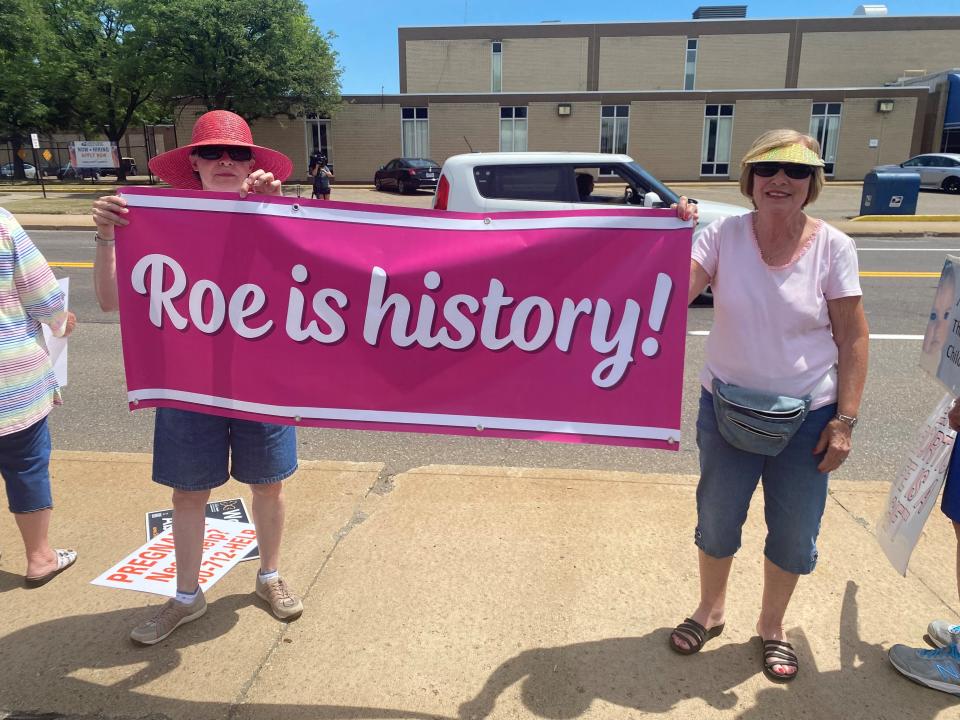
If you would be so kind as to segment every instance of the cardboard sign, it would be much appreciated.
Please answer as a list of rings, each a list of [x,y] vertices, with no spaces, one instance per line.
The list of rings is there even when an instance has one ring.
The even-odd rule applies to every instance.
[[[117,258],[123,347],[130,408],[167,406],[279,423],[629,445],[676,450],[679,442],[691,228],[671,211],[638,209],[511,213],[484,215],[272,197],[135,188],[124,191],[131,224],[118,229]]]
[[[91,582],[95,585],[146,592],[171,597],[176,594],[176,568],[172,530],[162,533],[127,555],[112,567]],[[199,577],[200,587],[207,591],[248,553],[256,543],[256,532],[252,524],[207,518],[206,522],[203,555]]]
[[[943,485],[949,465],[956,435],[947,422],[947,414],[952,406],[953,396],[948,394],[940,402],[919,430],[913,451],[892,483],[884,513],[877,523],[877,537],[881,547],[896,570],[905,576],[910,557]]]
[[[119,167],[119,156],[116,145],[108,141],[72,141],[69,148],[70,163],[76,168],[88,168]]]
[[[209,518],[224,520],[235,522],[250,523],[250,518],[242,498],[207,502],[205,516]],[[167,531],[172,529],[173,509],[147,512],[145,517],[146,525],[146,537],[148,541]],[[258,547],[254,547],[243,557],[242,561],[258,559],[259,555]]]
[[[947,255],[936,293],[934,297],[929,319],[924,336],[920,361],[920,367],[929,374],[939,380],[955,397],[960,394],[960,266],[960,258]]]
[[[54,337],[48,325],[43,324],[42,330],[46,347],[50,357],[56,379],[60,387],[66,387],[68,382],[68,337]],[[65,297],[65,309],[69,309],[69,278],[59,278],[58,282]]]

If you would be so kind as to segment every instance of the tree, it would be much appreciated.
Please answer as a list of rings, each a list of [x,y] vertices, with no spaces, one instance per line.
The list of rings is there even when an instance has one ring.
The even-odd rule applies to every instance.
[[[169,77],[166,67],[169,61],[169,51],[159,40],[159,20],[170,0],[40,0],[54,41],[48,53],[55,64],[62,125],[91,134],[101,134],[118,144],[131,125],[155,120],[163,114],[164,102],[168,95]],[[120,166],[117,179],[126,179]]]
[[[42,57],[42,50],[50,40],[47,26],[37,0],[4,0],[0,5],[0,27],[5,29],[0,35],[0,118],[0,141],[10,142],[13,150],[14,178],[25,179],[23,162],[16,153],[23,146],[26,133],[46,131],[53,128],[56,119],[51,106],[52,95],[49,91],[50,75]]]
[[[337,53],[331,48],[332,33],[322,34],[313,23],[302,0],[177,0],[167,4],[163,20],[164,44],[172,51],[171,85],[184,105],[195,101],[209,109],[228,109],[250,120],[282,114],[292,118],[307,112],[329,114],[340,101],[339,81],[341,70],[337,63]]]

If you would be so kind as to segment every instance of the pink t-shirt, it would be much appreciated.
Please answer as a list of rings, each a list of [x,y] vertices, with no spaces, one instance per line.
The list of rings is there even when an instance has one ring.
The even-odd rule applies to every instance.
[[[752,213],[720,219],[703,230],[693,244],[692,257],[709,274],[714,298],[714,323],[707,341],[705,364],[699,380],[711,392],[713,377],[736,385],[798,397],[812,395],[811,410],[835,402],[837,395],[835,366],[839,357],[829,318],[827,300],[861,295],[856,248],[851,238],[822,221],[789,264],[772,268],[764,263],[754,236]]]

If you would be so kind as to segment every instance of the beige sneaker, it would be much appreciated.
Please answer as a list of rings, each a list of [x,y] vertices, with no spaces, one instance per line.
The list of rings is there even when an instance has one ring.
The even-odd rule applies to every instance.
[[[174,598],[169,599],[159,610],[154,617],[133,629],[130,634],[131,641],[144,645],[153,645],[168,637],[177,627],[197,619],[206,612],[207,605],[202,589],[191,604],[178,603]]]
[[[291,621],[299,617],[303,611],[302,601],[292,591],[282,577],[278,577],[272,580],[263,582],[257,574],[256,591],[257,596],[266,601],[270,606],[272,613],[279,619]]]

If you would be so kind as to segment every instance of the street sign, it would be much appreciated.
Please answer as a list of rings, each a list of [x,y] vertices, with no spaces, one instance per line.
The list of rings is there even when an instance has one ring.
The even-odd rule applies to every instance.
[[[44,159],[49,162],[52,158],[53,156],[49,149],[45,149],[41,154]]]
[[[39,149],[40,145],[39,138],[37,133],[31,133],[31,140],[33,149]]]
[[[21,160],[25,160],[27,156],[27,154],[26,150],[22,147],[17,151],[18,158],[19,156]]]

